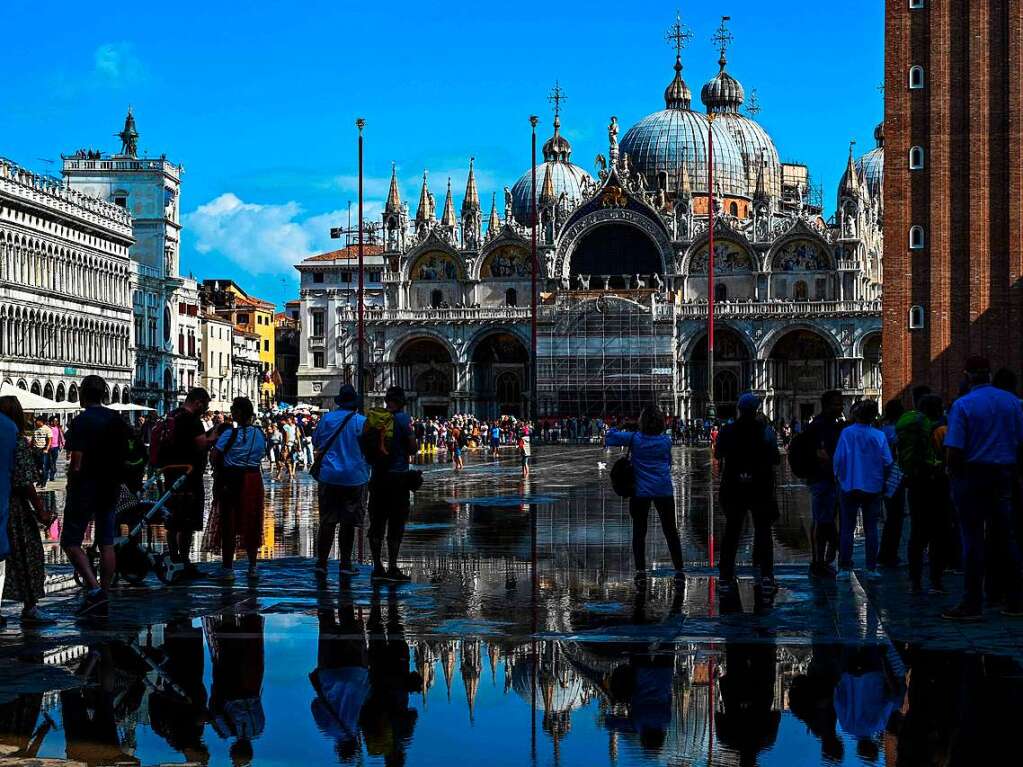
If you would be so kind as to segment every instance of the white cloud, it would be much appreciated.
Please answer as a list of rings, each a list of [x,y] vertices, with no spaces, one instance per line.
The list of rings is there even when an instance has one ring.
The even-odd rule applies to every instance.
[[[137,82],[145,77],[145,67],[135,53],[132,44],[123,42],[116,43],[105,43],[98,46],[93,55],[93,74],[98,81],[113,84],[123,84]]]
[[[347,209],[306,216],[298,203],[293,201],[280,204],[261,204],[245,202],[233,193],[225,193],[184,216],[185,231],[195,238],[195,248],[201,254],[218,253],[253,274],[292,274],[292,266],[307,257],[339,247],[338,241],[329,239],[330,227],[347,225]],[[369,221],[379,220],[381,207],[379,203],[372,202],[364,204],[364,220]],[[357,212],[353,205],[353,223]]]

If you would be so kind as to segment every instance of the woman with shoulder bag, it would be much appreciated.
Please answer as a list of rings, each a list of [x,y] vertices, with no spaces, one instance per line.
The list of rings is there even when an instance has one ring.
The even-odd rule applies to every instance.
[[[27,436],[27,422],[19,401],[13,396],[0,397],[0,417],[7,417],[16,425],[19,434],[15,450],[11,476],[11,490],[6,528],[10,551],[5,563],[5,578],[0,589],[5,599],[22,602],[21,627],[50,624],[55,621],[39,611],[37,605],[44,594],[44,555],[40,526],[49,527],[53,522],[54,515],[46,510],[35,488],[35,462]],[[6,622],[0,617],[0,627]]]
[[[674,490],[671,475],[671,437],[665,433],[665,418],[663,413],[653,405],[641,411],[638,431],[609,430],[605,437],[605,446],[625,446],[629,448],[635,480],[635,488],[629,500],[629,508],[633,523],[633,537],[632,544],[636,573],[646,573],[646,537],[650,507],[652,503],[658,514],[675,570],[680,573],[684,567],[682,549],[675,514]]]
[[[212,515],[210,532],[211,548],[222,548],[223,576],[228,580],[234,580],[233,561],[238,540],[244,546],[248,559],[248,578],[253,580],[258,577],[257,567],[258,551],[263,542],[264,491],[261,467],[261,461],[265,451],[265,438],[260,429],[253,425],[254,409],[250,399],[243,397],[233,399],[231,413],[236,425],[223,431],[210,455],[217,472],[214,494],[217,513]]]

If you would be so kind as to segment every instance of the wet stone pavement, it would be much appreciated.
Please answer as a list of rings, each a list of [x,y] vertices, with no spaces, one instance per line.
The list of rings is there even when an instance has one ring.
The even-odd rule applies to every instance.
[[[8,628],[0,634],[0,764],[191,764],[528,765],[1004,764],[1023,702],[1023,625],[990,613],[982,625],[958,626],[940,621],[939,610],[958,596],[911,598],[904,570],[888,572],[881,581],[820,584],[807,578],[809,508],[804,487],[785,479],[775,534],[780,591],[769,599],[754,586],[751,567],[740,568],[740,593],[723,600],[708,561],[725,523],[711,508],[711,471],[706,449],[676,451],[676,499],[688,567],[684,578],[674,578],[655,520],[647,537],[651,577],[633,580],[628,511],[610,490],[605,471],[617,456],[593,446],[540,446],[532,478],[523,482],[511,454],[496,463],[472,455],[463,474],[425,458],[426,485],[417,495],[401,560],[414,582],[403,586],[372,586],[365,564],[357,577],[340,584],[333,569],[327,589],[315,588],[310,562],[316,533],[315,486],[306,474],[268,483],[260,580],[225,583],[212,578],[168,588],[151,576],[142,586],[117,588],[109,620],[73,621],[77,598],[55,544],[47,544],[52,593],[42,604],[58,625],[23,634],[15,605],[7,605]],[[210,574],[220,565],[199,543],[198,558]],[[751,541],[747,530],[739,560],[749,562]],[[62,505],[59,488],[49,501]]]

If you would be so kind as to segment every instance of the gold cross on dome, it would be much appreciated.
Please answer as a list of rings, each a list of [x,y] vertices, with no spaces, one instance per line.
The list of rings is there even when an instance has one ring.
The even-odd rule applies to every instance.
[[[675,48],[677,56],[681,56],[681,51],[693,36],[693,33],[686,26],[681,23],[679,12],[677,10],[675,23],[668,29],[665,37],[666,41]]]
[[[554,105],[554,111],[556,118],[559,114],[561,101],[567,100],[564,90],[560,88],[559,81],[556,80],[556,82],[548,97],[548,101]]]

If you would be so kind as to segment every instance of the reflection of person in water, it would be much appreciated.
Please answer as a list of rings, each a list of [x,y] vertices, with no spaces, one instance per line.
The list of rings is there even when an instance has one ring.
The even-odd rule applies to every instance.
[[[37,725],[42,709],[43,693],[29,693],[0,704],[0,753],[6,758],[32,759],[36,757],[44,739],[48,732],[56,726],[48,715],[43,714],[43,721]]]
[[[192,626],[191,618],[170,622],[164,629],[163,659],[160,667],[166,676],[166,684],[159,685],[148,698],[151,727],[175,750],[181,753],[192,763],[208,764],[209,753],[203,739],[206,716],[207,695],[204,683],[204,651],[202,629]]]
[[[357,620],[349,590],[342,591],[340,609],[322,609],[318,610],[319,632],[317,668],[308,676],[317,696],[311,706],[313,718],[323,732],[335,738],[337,754],[341,762],[353,761],[358,753],[358,720],[369,690],[369,677],[367,649],[364,641],[362,620]]]
[[[643,645],[642,652],[629,653],[627,662],[616,667],[610,677],[608,688],[612,701],[625,704],[628,712],[627,717],[608,716],[605,721],[609,730],[637,734],[642,747],[649,752],[658,753],[663,747],[672,717],[672,687],[674,675],[674,655],[669,652],[655,652]]]
[[[409,693],[422,690],[422,681],[418,672],[410,672],[410,650],[403,631],[394,586],[388,589],[386,625],[383,618],[379,586],[375,586],[369,615],[369,672],[370,690],[362,709],[360,720],[368,753],[372,756],[383,756],[385,765],[395,767],[405,764],[407,746],[412,737],[418,713],[409,707]]]
[[[725,652],[725,674],[719,682],[721,706],[715,715],[718,739],[722,746],[738,753],[740,765],[755,765],[759,753],[773,745],[777,736],[781,713],[773,709],[776,668],[776,648],[772,642],[742,643],[728,642]]]
[[[204,621],[212,664],[212,684],[210,700],[213,727],[221,738],[235,738],[230,750],[232,761],[235,765],[251,764],[253,759],[252,742],[262,734],[265,724],[261,695],[264,672],[264,618],[256,612],[241,614],[231,613]]]
[[[790,711],[821,741],[821,752],[823,760],[831,762],[842,762],[844,755],[843,742],[836,732],[837,718],[834,705],[835,689],[842,671],[841,647],[837,645],[813,644],[812,658],[805,674],[794,678],[791,683],[788,694]]]
[[[138,764],[139,760],[124,751],[121,744],[114,707],[114,702],[117,688],[116,675],[120,664],[115,662],[111,645],[102,645],[98,648],[91,650],[78,669],[77,675],[85,680],[90,680],[94,673],[98,676],[94,684],[71,690],[65,690],[60,693],[63,726],[68,760],[93,765],[122,764]]]
[[[851,650],[846,659],[844,671],[838,681],[834,695],[834,705],[839,724],[845,732],[857,739],[857,751],[861,758],[870,761],[876,760],[879,752],[874,737],[883,732],[900,702],[898,683],[889,674],[882,648],[876,645],[866,645]]]

